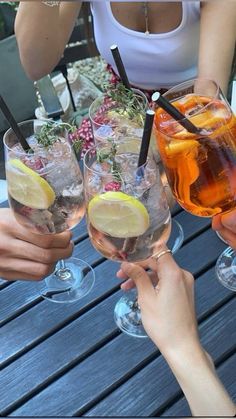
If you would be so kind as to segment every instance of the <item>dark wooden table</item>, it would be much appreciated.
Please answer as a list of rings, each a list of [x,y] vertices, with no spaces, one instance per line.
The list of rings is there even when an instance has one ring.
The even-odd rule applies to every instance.
[[[87,236],[85,220],[75,230],[74,238],[76,243],[74,254],[89,262],[95,268],[96,276],[95,286],[87,296],[74,304],[58,304],[46,301],[40,297],[35,283],[20,281],[11,283],[1,280],[0,285],[0,411],[3,416],[83,416],[87,417],[108,416],[188,416],[190,413],[180,389],[164,359],[150,340],[130,337],[119,332],[113,319],[113,308],[122,292],[119,288],[119,283],[115,276],[119,264],[106,260],[93,249]],[[196,279],[196,303],[201,339],[205,348],[213,357],[220,377],[231,395],[236,398],[235,372],[236,368],[235,344],[236,340],[235,314],[236,306],[235,294],[221,286],[216,278],[214,266],[217,258],[225,246],[210,228],[210,220],[192,216],[177,207],[174,217],[182,224],[185,235],[185,242],[175,257],[179,264],[193,273]]]

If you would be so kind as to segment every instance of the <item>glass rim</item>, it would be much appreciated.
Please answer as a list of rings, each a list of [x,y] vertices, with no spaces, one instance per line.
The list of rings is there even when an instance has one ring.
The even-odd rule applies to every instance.
[[[43,124],[50,123],[53,125],[54,121],[50,120],[33,119],[29,119],[29,120],[22,121],[16,124],[19,126],[19,127],[30,123],[34,124],[34,122],[43,123]],[[9,152],[9,151],[13,151],[14,152],[13,148],[6,144],[6,138],[9,132],[10,134],[10,132],[14,133],[14,131],[10,126],[5,132],[3,136],[3,144],[5,149]],[[31,154],[27,151],[21,150],[23,151],[17,151],[17,153],[16,154],[20,156],[31,156]],[[32,158],[33,156],[37,156],[41,153],[40,152],[39,150],[33,153],[32,154]],[[16,143],[14,144],[15,146],[18,142],[20,145],[20,142],[15,133]],[[67,142],[69,147],[72,151],[72,147],[68,140]]]
[[[104,125],[108,125],[110,124],[98,123],[97,123],[91,115],[91,110],[95,103],[100,100],[104,99],[106,96],[106,92],[101,92],[103,93],[96,98],[94,100],[90,105],[88,111],[88,115],[92,124],[95,124],[100,127]],[[143,98],[144,102],[144,106],[143,110],[145,113],[145,111],[148,107],[148,100],[146,96],[142,91],[137,88],[133,88],[132,86],[131,90],[132,89],[137,97],[139,96],[139,97]],[[114,102],[114,106],[115,104],[117,102]],[[113,109],[113,107],[110,108]],[[112,124],[111,126],[113,126]]]
[[[216,89],[216,91],[215,95],[211,97],[212,96],[205,96],[214,99],[216,99],[218,95],[221,91],[219,84],[214,80],[212,79],[201,77],[196,77],[194,78],[193,78],[177,84],[168,89],[163,95],[165,97],[169,94],[173,92],[177,89],[178,91],[181,87],[185,88],[183,87],[191,86],[194,82],[199,81],[206,82],[210,82],[215,85]],[[202,94],[201,94],[202,96],[204,95]],[[194,94],[193,92],[192,94]]]
[[[221,93],[221,90],[219,84],[214,80],[206,78],[196,77],[197,78],[190,79],[176,85],[167,90],[163,95],[163,97],[167,97],[168,95],[176,92],[177,95],[179,89],[182,88],[183,90],[189,86],[193,85],[195,81],[210,82],[215,85],[216,89],[214,96],[208,96],[206,93],[205,97],[211,99],[211,100],[200,109],[193,113],[194,117],[195,116],[200,114],[201,113],[210,106],[211,103],[218,98],[219,93]],[[187,94],[191,95],[200,96],[204,96],[204,94],[197,93],[191,92],[193,93],[189,93],[183,94],[179,93],[179,96],[177,96],[170,100],[167,98],[170,102],[175,101],[177,101],[184,96],[188,95]],[[155,123],[154,123],[156,130],[168,137],[172,137],[172,134],[168,134],[166,133],[164,128],[162,127],[156,127]],[[174,124],[178,123],[181,125],[178,121],[172,118],[168,122],[168,124],[171,128]],[[182,118],[181,121],[185,121],[189,118],[185,114],[185,118]],[[199,134],[194,134],[197,138],[201,137],[201,136],[200,132]],[[224,104],[224,103],[220,98],[219,100]],[[204,133],[204,136],[207,136],[207,133]],[[190,135],[192,135],[191,132]]]

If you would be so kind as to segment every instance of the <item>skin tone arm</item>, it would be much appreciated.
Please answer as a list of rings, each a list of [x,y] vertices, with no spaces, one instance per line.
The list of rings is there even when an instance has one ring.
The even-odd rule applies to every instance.
[[[235,0],[221,1],[217,0],[215,1],[202,1],[201,6],[200,41],[199,52],[199,58],[198,71],[199,77],[207,78],[215,80],[220,85],[222,90],[226,95],[235,46],[236,36],[236,4]]]
[[[20,4],[15,23],[15,31],[18,43],[21,61],[26,72],[29,78],[36,80],[51,72],[62,56],[65,46],[69,38],[80,10],[81,2],[62,2],[59,7],[49,7],[44,5],[41,1],[29,2],[23,1]],[[235,44],[235,33],[236,5],[234,0],[229,0],[226,2],[218,1],[203,1],[201,7],[201,29],[199,56],[199,76],[202,77],[215,79],[220,85],[224,92],[226,93]]]
[[[218,378],[213,364],[209,356],[202,347],[199,339],[194,304],[194,278],[189,272],[183,270],[177,265],[172,256],[168,253],[159,258],[157,262],[150,258],[145,267],[153,270],[149,276],[141,266],[125,262],[121,264],[121,270],[116,274],[120,279],[129,279],[135,282],[138,292],[138,302],[141,309],[143,325],[148,335],[158,347],[168,363],[186,397],[193,416],[215,416],[234,417],[236,410],[235,406]],[[153,287],[158,283],[158,291]]]
[[[21,61],[27,75],[31,80],[37,80],[50,73],[56,65],[63,54],[65,46],[69,39],[71,34],[81,7],[81,2],[77,1],[62,2],[59,7],[50,7],[45,5],[40,1],[21,1],[15,21],[15,31],[18,44]]]
[[[21,226],[15,219],[10,209],[0,209],[0,278],[8,280],[40,280],[52,273],[55,267],[55,263],[60,259],[68,258],[72,254],[73,248],[73,244],[71,238],[72,233],[68,231],[59,234],[49,235],[42,235],[30,233],[28,228]]]

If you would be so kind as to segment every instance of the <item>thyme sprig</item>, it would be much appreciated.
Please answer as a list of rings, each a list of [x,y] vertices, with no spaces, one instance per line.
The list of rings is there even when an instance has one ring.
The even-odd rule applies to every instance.
[[[77,156],[81,156],[80,155],[84,141],[82,138],[79,138],[75,140],[72,143],[72,147],[74,151]]]
[[[50,147],[51,146],[57,141],[60,139],[60,135],[62,135],[66,129],[68,133],[72,132],[76,128],[71,125],[67,123],[60,123],[48,122],[41,126],[40,132],[36,133],[35,136],[39,144],[46,148]]]
[[[97,160],[99,163],[108,162],[110,163],[110,172],[115,180],[120,183],[122,182],[121,169],[121,164],[116,161],[117,147],[117,146],[113,139],[109,138],[107,140],[111,145],[110,149],[105,148],[101,150],[97,149]]]
[[[143,126],[145,117],[145,112],[146,104],[144,99],[132,90],[127,89],[122,83],[117,83],[119,84],[113,85],[109,84],[104,86],[105,94],[118,104],[117,112],[122,115],[126,115],[129,119],[134,120],[141,126]]]

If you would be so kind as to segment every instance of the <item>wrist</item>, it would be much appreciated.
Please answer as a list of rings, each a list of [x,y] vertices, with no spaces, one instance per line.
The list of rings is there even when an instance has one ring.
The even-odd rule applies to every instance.
[[[200,366],[210,368],[214,368],[214,364],[211,360],[211,358],[205,351],[198,340],[195,341],[187,342],[184,344],[174,348],[174,347],[170,348],[162,353],[168,363],[175,374],[181,377],[182,373],[188,371],[188,368],[192,369],[192,368]]]

